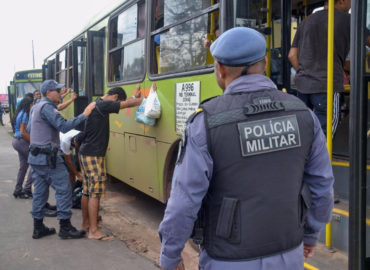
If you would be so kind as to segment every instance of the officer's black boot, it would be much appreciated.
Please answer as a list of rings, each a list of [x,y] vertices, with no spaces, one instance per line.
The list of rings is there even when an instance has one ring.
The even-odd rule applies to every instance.
[[[34,239],[38,239],[45,236],[51,235],[56,233],[56,231],[54,228],[50,228],[46,227],[43,223],[43,219],[34,219],[34,229],[32,237]]]
[[[77,230],[72,224],[71,225],[70,219],[61,219],[60,222],[60,226],[59,237],[63,239],[73,238],[75,239],[84,237],[85,233],[85,232]]]

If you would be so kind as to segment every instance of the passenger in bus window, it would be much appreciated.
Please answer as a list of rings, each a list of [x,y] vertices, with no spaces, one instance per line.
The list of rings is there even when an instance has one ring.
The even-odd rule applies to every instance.
[[[188,120],[181,142],[172,181],[172,186],[164,217],[159,227],[159,234],[162,245],[160,256],[160,265],[164,270],[184,269],[181,253],[188,238],[192,235],[193,241],[201,247],[199,269],[208,270],[282,269],[287,270],[304,270],[304,258],[312,257],[321,230],[330,219],[333,206],[333,188],[334,178],[327,150],[325,137],[315,114],[297,97],[279,91],[274,83],[264,75],[266,63],[266,41],[263,35],[251,28],[237,27],[224,32],[211,46],[211,53],[215,60],[215,77],[224,94],[202,102],[200,107]]]
[[[319,119],[324,132],[326,135],[327,115],[327,70],[328,14],[328,10],[324,9],[314,13],[307,17],[299,26],[289,53],[289,59],[292,65],[296,69],[295,82],[299,97],[312,109]],[[335,50],[334,57],[334,85],[332,130],[334,135],[339,121],[341,104],[340,106],[341,95],[344,91],[343,82],[344,67],[346,58],[349,52],[350,44],[350,15],[348,12],[351,6],[351,0],[335,0],[334,41]]]
[[[72,214],[71,210],[72,204],[72,193],[71,186],[68,180],[68,173],[62,158],[58,153],[60,146],[59,131],[65,133],[79,125],[90,115],[95,106],[95,102],[90,103],[81,114],[67,121],[60,114],[57,108],[60,98],[60,91],[64,84],[59,84],[53,80],[45,80],[41,86],[41,93],[45,97],[32,108],[29,124],[27,128],[30,130],[30,144],[28,162],[32,168],[32,177],[34,184],[32,208],[31,212],[34,223],[33,238],[37,239],[56,233],[55,229],[44,226],[43,219],[45,215],[44,209],[49,195],[49,187],[55,188],[55,196],[57,204],[57,216],[60,226],[59,237],[63,239],[75,238],[75,239],[84,237],[84,232],[77,230],[71,223],[70,219]]]
[[[104,159],[108,145],[110,128],[109,125],[109,114],[114,113],[119,113],[120,110],[131,107],[139,106],[144,98],[141,96],[140,85],[138,83],[135,95],[127,99],[126,93],[120,86],[109,90],[107,94],[96,100],[96,107],[86,122],[84,131],[77,136],[77,140],[81,142],[79,150],[79,157],[81,165],[81,171],[83,175],[83,195],[81,203],[82,213],[82,223],[81,230],[88,231],[88,238],[96,240],[111,240],[114,238],[99,230],[97,222],[100,202],[100,198],[104,196],[107,177]]]

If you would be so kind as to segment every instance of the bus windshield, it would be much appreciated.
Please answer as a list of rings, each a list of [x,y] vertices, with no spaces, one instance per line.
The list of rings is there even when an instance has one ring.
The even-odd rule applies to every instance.
[[[41,86],[41,82],[28,82],[24,83],[15,83],[17,101],[23,98],[25,94],[29,93],[33,93],[36,90],[40,90]]]

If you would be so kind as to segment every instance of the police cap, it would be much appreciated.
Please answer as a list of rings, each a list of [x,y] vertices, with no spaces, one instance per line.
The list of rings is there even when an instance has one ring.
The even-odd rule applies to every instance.
[[[58,89],[64,88],[66,86],[63,84],[58,84],[58,82],[54,80],[45,80],[42,84],[40,89],[41,93],[45,96],[47,91],[49,90]]]
[[[229,30],[225,32],[211,45],[210,50],[213,57],[220,63],[229,66],[244,66],[252,64],[257,62],[263,59],[266,53],[266,41],[263,35],[257,31],[253,29],[245,27],[237,27]]]

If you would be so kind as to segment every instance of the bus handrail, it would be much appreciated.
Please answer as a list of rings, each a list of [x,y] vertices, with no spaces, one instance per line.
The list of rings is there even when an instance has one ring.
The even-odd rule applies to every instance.
[[[328,3],[328,49],[327,68],[327,124],[326,131],[327,147],[329,155],[330,160],[332,163],[332,130],[333,108],[333,72],[334,50],[334,0],[329,0]],[[326,226],[326,245],[328,248],[332,248],[332,238],[331,221]]]

